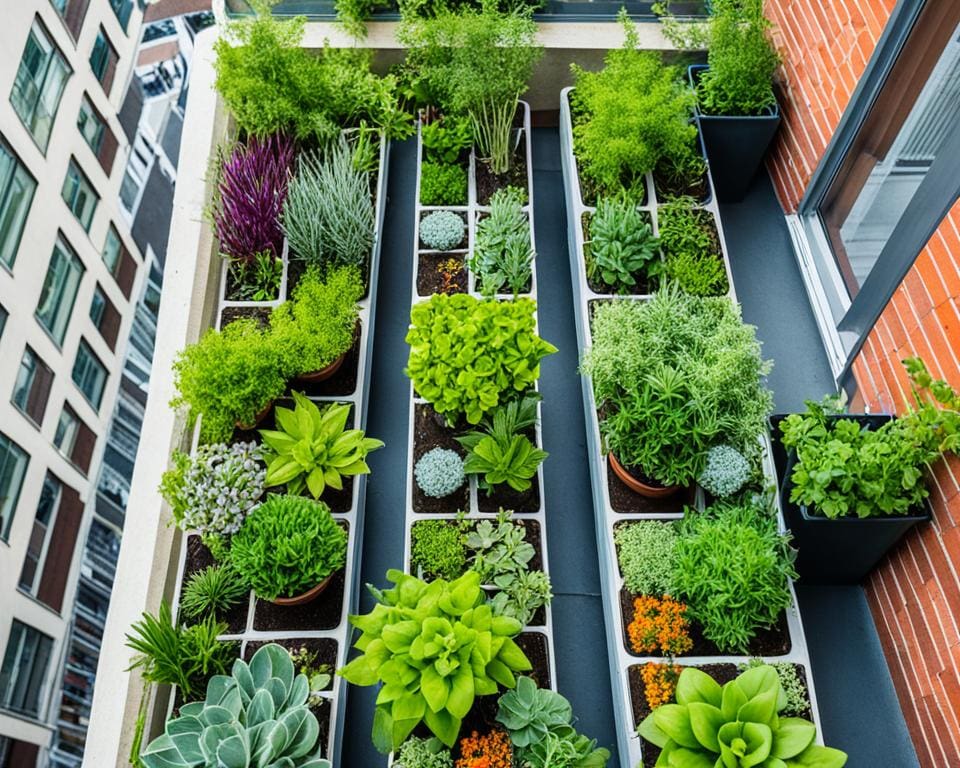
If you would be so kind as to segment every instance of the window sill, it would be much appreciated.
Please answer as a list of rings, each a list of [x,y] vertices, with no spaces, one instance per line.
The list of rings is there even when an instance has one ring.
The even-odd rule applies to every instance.
[[[29,592],[22,586],[18,585],[16,591],[22,596],[38,606],[51,613],[58,618],[62,619],[64,618],[62,613],[41,601],[34,595]]]
[[[17,403],[11,400],[11,404],[14,408],[17,411],[24,417],[26,421],[38,431],[42,431],[42,426],[27,412],[20,407]]]

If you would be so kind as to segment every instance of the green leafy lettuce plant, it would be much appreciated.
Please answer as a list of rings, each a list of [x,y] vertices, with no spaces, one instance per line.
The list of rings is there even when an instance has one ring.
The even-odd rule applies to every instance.
[[[368,453],[384,446],[381,440],[365,437],[363,430],[345,428],[350,412],[350,404],[334,403],[326,406],[323,411],[303,394],[294,392],[295,410],[278,406],[274,411],[279,430],[260,430],[260,434],[269,451],[265,453],[267,468],[265,484],[268,488],[285,484],[289,493],[300,494],[305,488],[315,499],[320,497],[327,487],[343,490],[343,477],[370,473],[365,460]]]
[[[241,603],[249,594],[249,587],[231,566],[227,564],[222,566],[212,565],[191,575],[184,587],[180,602],[180,612],[183,617],[190,619],[210,615],[222,614]]]
[[[745,652],[758,630],[775,625],[783,611],[791,605],[790,580],[798,577],[793,564],[797,553],[789,546],[789,535],[778,533],[775,515],[754,506],[715,505],[705,512],[687,514],[679,524],[680,537],[675,547],[673,578],[674,595],[687,603],[687,615],[703,624],[703,635],[726,653]]]
[[[469,150],[473,143],[473,129],[469,119],[465,116],[451,115],[446,115],[428,122],[421,122],[421,139],[426,160],[447,164],[456,164],[465,150]]]
[[[507,730],[514,748],[514,757],[521,765],[533,768],[604,768],[610,756],[608,750],[595,747],[597,742],[577,733],[572,726],[573,716],[572,707],[566,698],[552,690],[539,688],[530,677],[520,677],[514,690],[505,693],[499,698],[497,719]]]
[[[456,12],[444,9],[429,19],[404,19],[398,37],[408,50],[408,62],[415,66],[437,102],[448,113],[470,117],[477,151],[495,174],[503,174],[509,169],[513,152],[512,127],[520,95],[525,92],[534,66],[544,50],[536,42],[536,26],[529,9],[518,8],[509,12],[500,12],[492,3],[484,3],[480,9],[463,8]]]
[[[593,344],[582,360],[582,371],[592,377],[594,395],[600,409],[600,427],[606,449],[614,453],[623,466],[639,468],[644,474],[665,485],[686,484],[695,479],[703,469],[708,448],[722,441],[746,452],[762,432],[772,408],[772,396],[762,383],[771,366],[762,360],[754,328],[742,322],[738,306],[724,298],[701,298],[688,295],[668,283],[649,302],[613,301],[597,305],[592,322]]]
[[[398,108],[395,77],[389,75],[381,79],[371,71],[372,51],[359,48],[324,48],[317,55],[302,46],[306,20],[303,16],[283,21],[272,17],[269,0],[253,0],[255,15],[230,22],[214,46],[215,54],[216,86],[243,132],[261,137],[280,132],[294,135],[300,139],[318,138],[323,141],[336,138],[342,127],[357,125],[364,120],[399,138],[409,134],[412,128],[410,118]]]
[[[626,587],[631,593],[659,597],[673,594],[673,573],[675,558],[675,548],[678,537],[673,523],[650,520],[620,525],[615,528],[614,537],[620,567]]]
[[[589,239],[585,245],[587,274],[593,280],[600,280],[617,292],[626,293],[637,284],[636,276],[652,277],[661,273],[662,265],[659,256],[659,241],[653,234],[652,226],[629,197],[623,195],[615,197],[602,197],[598,200],[596,211],[590,218]]]
[[[285,376],[291,378],[297,375],[320,370],[332,363],[353,346],[359,315],[358,301],[365,292],[359,270],[355,267],[336,267],[329,269],[323,276],[315,267],[308,270],[295,287],[292,299],[275,308],[271,314],[269,336],[282,361]]]
[[[482,430],[472,431],[456,439],[468,452],[464,465],[464,473],[478,475],[478,486],[490,495],[498,485],[507,484],[515,491],[522,492],[530,488],[539,466],[548,457],[548,453],[538,448],[524,432],[536,423],[539,396],[527,395],[520,400],[515,400],[497,408],[492,414],[481,421]]]
[[[765,665],[747,670],[722,687],[707,674],[690,666],[681,672],[676,687],[676,704],[665,704],[654,710],[637,729],[641,736],[662,749],[656,764],[657,768],[674,768],[720,766],[724,768],[843,768],[848,757],[841,751],[815,744],[816,730],[814,724],[803,719],[778,716],[787,702],[775,670]]]
[[[412,530],[412,539],[411,560],[412,564],[422,570],[424,575],[438,577],[450,580],[457,578],[467,569],[467,560],[466,537],[462,529],[462,525],[444,520],[421,520],[414,523]]]
[[[526,194],[524,190],[511,186],[497,190],[490,198],[490,213],[478,220],[473,251],[468,260],[468,266],[479,281],[479,289],[484,297],[493,297],[506,285],[515,296],[522,291],[527,290],[532,274],[533,262],[535,255],[531,241],[529,220],[523,209]]]
[[[232,566],[260,597],[267,600],[295,597],[318,585],[334,572],[344,567],[346,559],[347,535],[333,518],[326,504],[299,496],[271,495],[244,523],[239,532],[232,537],[229,559]]]
[[[221,331],[210,329],[195,343],[182,350],[173,365],[174,377],[177,395],[170,403],[171,407],[188,407],[191,421],[202,415],[200,437],[203,442],[225,442],[230,438],[237,424],[252,425],[261,411],[284,392],[286,386],[278,351],[255,319],[239,319],[229,324]]]
[[[216,638],[227,631],[227,625],[218,621],[211,615],[193,625],[186,627],[173,622],[170,606],[162,601],[156,616],[144,612],[140,620],[131,624],[131,632],[126,635],[126,645],[137,653],[128,671],[138,669],[145,682],[175,685],[180,689],[183,699],[189,702],[210,675],[222,674],[237,655],[236,644],[221,642]]]
[[[626,33],[623,49],[608,52],[603,70],[591,72],[572,64],[575,86],[571,95],[574,147],[580,174],[594,192],[611,196],[627,191],[643,197],[644,177],[664,157],[684,158],[695,153],[696,128],[690,123],[694,102],[694,93],[681,81],[679,68],[664,65],[659,51],[639,50],[639,38],[634,25],[622,11],[620,19]]]
[[[197,768],[201,766],[217,766],[221,768],[246,768],[250,766],[274,766],[288,768],[331,768],[331,764],[321,757],[323,746],[320,740],[320,725],[308,708],[309,684],[304,674],[296,675],[288,652],[279,645],[269,644],[259,649],[248,664],[239,659],[235,661],[230,676],[218,675],[208,683],[205,700],[182,706],[179,717],[167,721],[164,734],[151,742],[140,757],[145,768]]]
[[[462,719],[471,709],[475,696],[498,693],[498,684],[511,689],[516,683],[515,673],[531,670],[531,664],[512,638],[523,628],[518,620],[494,614],[485,602],[478,573],[469,571],[454,581],[439,579],[429,583],[392,569],[386,577],[396,587],[382,591],[371,589],[378,603],[369,614],[350,617],[350,622],[363,633],[354,645],[362,654],[339,671],[352,684],[364,686],[383,684],[377,697],[372,736],[375,746],[383,753],[399,747],[421,721],[449,748],[458,737]]]
[[[477,299],[465,294],[451,295],[438,294],[414,306],[411,311],[411,326],[405,338],[411,349],[405,373],[413,380],[416,391],[452,424],[464,415],[469,424],[478,424],[485,414],[530,389],[539,377],[540,359],[556,351],[555,347],[535,334],[534,302],[527,297],[505,302]]]

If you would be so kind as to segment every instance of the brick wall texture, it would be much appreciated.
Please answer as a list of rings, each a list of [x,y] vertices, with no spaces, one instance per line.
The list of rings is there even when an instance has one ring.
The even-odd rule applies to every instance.
[[[960,459],[951,456],[934,466],[931,481],[934,522],[917,530],[889,555],[864,586],[903,710],[922,768],[960,767],[960,577]],[[767,13],[775,25],[775,38],[784,62],[779,75],[784,121],[767,163],[784,211],[794,212],[895,6],[895,0],[767,0]],[[900,360],[910,355],[921,355],[934,375],[960,385],[960,202],[947,215],[888,304],[855,363],[854,372],[863,398],[873,409],[900,410],[910,389]]]

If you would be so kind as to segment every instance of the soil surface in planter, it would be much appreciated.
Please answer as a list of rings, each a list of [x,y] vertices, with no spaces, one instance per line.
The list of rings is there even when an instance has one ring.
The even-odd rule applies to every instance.
[[[301,392],[310,397],[327,396],[345,396],[353,394],[356,390],[358,378],[362,329],[359,322],[355,330],[353,343],[339,368],[330,378],[317,382],[306,382],[291,380],[289,384],[289,390]]]
[[[428,296],[438,293],[466,293],[468,286],[468,275],[464,261],[465,253],[445,252],[443,253],[418,253],[417,284],[417,290],[418,296]],[[440,270],[441,265],[452,259],[460,265],[460,271],[451,277],[451,289],[445,292],[444,287],[445,278]]]
[[[230,306],[222,308],[220,320],[220,328],[221,330],[231,323],[239,319],[250,318],[257,320],[261,327],[267,327],[272,309],[264,307],[238,307]]]
[[[675,513],[682,513],[685,506],[692,506],[695,500],[696,490],[695,485],[680,489],[677,493],[670,496],[659,498],[652,498],[643,496],[630,489],[608,466],[607,471],[608,490],[611,506],[616,513],[655,514],[663,515]]]
[[[772,627],[758,630],[750,644],[746,655],[768,657],[782,656],[791,650],[791,643],[785,610]],[[727,651],[722,651],[711,641],[704,637],[702,627],[696,620],[690,620],[689,635],[693,643],[691,650],[679,657],[692,656],[721,656],[732,655]],[[623,587],[620,592],[620,602],[623,621],[623,635],[622,640],[625,649],[630,655],[658,657],[660,652],[636,654],[631,647],[627,628],[634,617],[633,602],[635,596]]]
[[[521,132],[519,144],[511,157],[510,166],[507,172],[503,174],[494,174],[489,165],[478,157],[475,164],[477,204],[486,206],[495,192],[508,186],[514,186],[529,192],[528,187],[526,147],[526,137]],[[522,128],[524,113],[522,109],[518,109],[513,122],[514,129]]]
[[[668,198],[687,196],[694,198],[699,203],[705,203],[710,197],[710,192],[708,178],[706,172],[695,180],[683,180],[689,183],[676,183],[668,178],[661,163],[654,168],[653,177],[657,200],[661,202]]]
[[[202,543],[200,535],[189,535],[187,539],[187,545],[185,561],[181,585],[181,598],[183,589],[192,574],[217,563],[209,549]],[[229,634],[237,634],[245,631],[249,607],[249,594],[241,602],[225,612],[217,613],[217,620],[226,622]]]
[[[304,631],[333,629],[340,624],[344,598],[345,570],[341,569],[334,574],[330,583],[323,593],[313,601],[304,605],[294,606],[280,606],[259,598],[255,600],[253,629],[260,631]]]
[[[454,440],[455,430],[444,425],[442,416],[436,413],[429,404],[415,404],[414,413],[414,442],[413,467],[421,456],[430,450],[437,447],[453,450],[463,457],[466,451]],[[469,510],[469,481],[465,482],[461,489],[448,496],[439,499],[427,496],[419,487],[414,477],[412,484],[412,505],[415,512],[432,514],[453,513],[462,510]]]
[[[592,214],[584,213],[582,217],[581,225],[584,243],[584,272],[588,286],[593,293],[604,295],[616,294],[615,289],[601,280],[590,277],[588,272],[590,245],[589,221]],[[658,286],[658,279],[650,278],[641,272],[631,273],[636,283],[623,295],[647,295],[656,291]],[[645,222],[650,222],[650,215],[646,212],[642,213]]]
[[[248,662],[259,648],[272,643],[282,646],[290,653],[297,653],[302,648],[306,648],[310,652],[316,654],[315,666],[326,665],[329,669],[331,681],[323,690],[331,690],[335,679],[335,671],[337,663],[338,644],[336,640],[325,638],[284,638],[266,641],[248,641],[243,651],[243,659]]]
[[[549,688],[551,683],[548,644],[546,635],[539,632],[524,632],[515,638],[515,642],[522,649],[532,665],[532,670],[524,674],[533,678],[540,688]]]
[[[501,508],[510,510],[520,514],[529,514],[536,513],[540,507],[539,475],[540,469],[531,480],[531,487],[525,491],[521,492],[516,491],[505,483],[495,487],[491,495],[482,490],[478,490],[478,508],[480,512],[494,514],[498,512]]]
[[[454,251],[467,249],[468,237],[468,227],[467,214],[463,211],[449,211],[457,214],[463,222],[464,226],[464,233],[462,238],[456,245],[441,252],[444,254]],[[419,248],[426,250],[435,250],[434,247],[426,243],[421,236]],[[428,210],[420,212],[420,222],[429,215],[440,211],[434,210]]]

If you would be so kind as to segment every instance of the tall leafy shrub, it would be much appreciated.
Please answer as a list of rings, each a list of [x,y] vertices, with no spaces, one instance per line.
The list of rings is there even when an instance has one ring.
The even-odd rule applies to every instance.
[[[253,137],[245,144],[237,144],[227,159],[222,163],[213,214],[216,234],[219,240],[221,253],[231,259],[251,265],[258,254],[268,253],[276,259],[281,255],[283,236],[280,219],[288,189],[288,179],[294,153],[293,141],[281,135],[273,135],[263,139]]]

